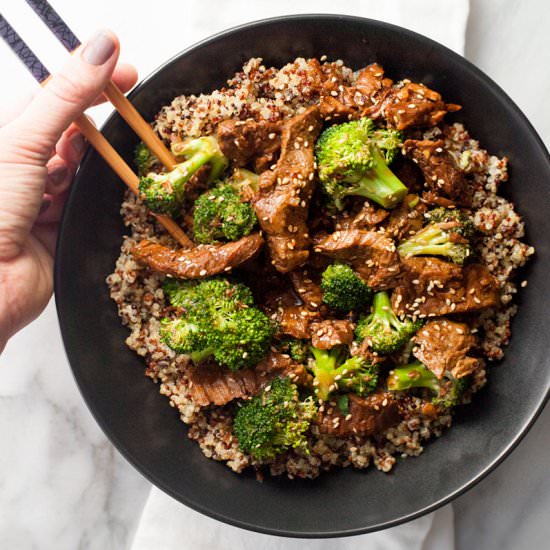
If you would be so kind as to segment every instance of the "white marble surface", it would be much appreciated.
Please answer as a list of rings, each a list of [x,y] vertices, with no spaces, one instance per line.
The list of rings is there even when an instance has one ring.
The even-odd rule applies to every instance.
[[[54,308],[52,303],[40,319],[13,339],[0,358],[0,472],[0,549],[12,550],[119,549],[127,548],[149,488],[148,484],[118,455],[95,424],[79,395],[67,365],[59,336]],[[546,519],[550,508],[550,412],[549,407],[516,451],[492,474],[478,486],[456,501],[457,549],[512,550],[525,547],[537,550],[548,547],[550,524]],[[473,0],[466,42],[466,56],[488,73],[511,95],[532,121],[546,143],[550,144],[550,105],[547,100],[550,90],[550,39],[547,29],[550,5],[546,0]],[[81,2],[52,1],[81,34],[108,22],[121,34],[124,51],[144,51],[140,66],[145,74],[161,61],[140,45],[139,34],[128,27],[132,2],[122,9],[111,10],[107,1],[96,1],[94,11],[83,16]],[[30,81],[4,50],[0,50],[0,66],[21,82],[18,91],[29,87]],[[164,36],[163,57],[178,50],[178,39]],[[0,9],[8,16],[19,9],[7,0],[0,0]],[[51,63],[54,67],[62,58],[62,53],[52,42]],[[148,15],[138,11],[131,25],[145,26]],[[36,26],[31,41],[51,40]],[[231,15],[226,2],[224,6],[227,17]],[[5,106],[6,92],[0,96]]]

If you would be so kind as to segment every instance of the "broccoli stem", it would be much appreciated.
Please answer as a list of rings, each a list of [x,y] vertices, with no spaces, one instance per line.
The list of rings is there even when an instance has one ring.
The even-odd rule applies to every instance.
[[[211,153],[208,151],[198,151],[189,159],[178,165],[171,171],[166,174],[166,178],[176,193],[177,195],[181,190],[181,186],[187,182],[195,173],[198,169],[211,160]]]
[[[394,207],[402,201],[408,192],[407,188],[388,167],[377,146],[371,146],[373,162],[372,168],[353,186],[347,191],[346,195],[356,195],[365,197],[379,204],[383,207],[389,209]]]
[[[437,377],[424,365],[420,361],[416,361],[411,364],[396,368],[391,371],[387,381],[388,390],[399,391],[415,387],[425,387],[437,393],[440,388]]]
[[[391,302],[388,293],[384,291],[376,292],[373,299],[373,314],[390,330],[392,326],[397,328],[397,320],[391,306]]]

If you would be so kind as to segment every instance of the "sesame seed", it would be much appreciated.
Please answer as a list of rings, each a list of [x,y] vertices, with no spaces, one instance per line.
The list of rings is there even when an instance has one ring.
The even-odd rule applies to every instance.
[[[205,276],[207,274],[207,270],[206,269],[202,269],[201,271],[200,269],[199,275],[201,276]]]

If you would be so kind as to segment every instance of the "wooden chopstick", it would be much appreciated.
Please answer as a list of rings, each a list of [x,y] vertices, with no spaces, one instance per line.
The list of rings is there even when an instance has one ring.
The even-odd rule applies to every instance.
[[[75,122],[84,136],[128,187],[137,195],[139,195],[139,178],[101,133],[83,113]],[[49,71],[42,63],[4,17],[0,13],[0,34],[10,48],[31,73],[40,85],[44,85],[50,76]],[[177,242],[184,248],[190,248],[194,246],[192,242],[182,229],[170,217],[152,214]]]
[[[164,144],[150,126],[143,118],[114,82],[110,81],[103,93],[127,123],[168,170],[172,170],[176,164],[175,160],[171,152]],[[63,19],[46,0],[25,0],[48,28],[69,52],[73,52],[81,43],[77,37]]]

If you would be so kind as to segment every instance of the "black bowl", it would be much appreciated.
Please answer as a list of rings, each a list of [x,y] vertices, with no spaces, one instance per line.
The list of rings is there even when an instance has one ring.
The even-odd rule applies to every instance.
[[[298,56],[340,58],[355,69],[377,60],[392,78],[410,77],[440,91],[447,100],[465,106],[457,117],[490,152],[511,158],[511,182],[505,186],[527,223],[528,241],[537,247],[537,257],[525,271],[530,283],[521,293],[521,308],[513,323],[513,337],[502,364],[491,369],[488,386],[457,417],[454,426],[440,439],[427,445],[421,457],[399,461],[390,476],[373,469],[358,471],[351,468],[325,473],[312,482],[269,477],[261,484],[251,475],[236,475],[223,465],[204,457],[165,398],[144,374],[144,362],[123,344],[129,332],[120,323],[114,303],[109,299],[105,278],[112,271],[125,230],[118,212],[125,188],[95,152],[90,151],[82,163],[69,198],[62,225],[58,249],[55,287],[58,312],[66,350],[81,392],[99,424],[120,452],[151,482],[186,505],[222,521],[264,533],[300,537],[326,537],[352,535],[389,527],[430,512],[467,490],[499,464],[519,442],[539,414],[549,395],[550,373],[546,338],[548,312],[550,308],[550,253],[550,162],[546,149],[523,114],[494,82],[459,55],[424,37],[398,27],[366,19],[326,15],[303,15],[266,20],[235,28],[195,45],[166,63],[132,92],[131,99],[146,118],[152,118],[161,106],[181,93],[197,93],[219,87],[250,57],[263,56],[266,65],[280,66]],[[111,116],[102,131],[129,163],[137,138],[118,115]]]

